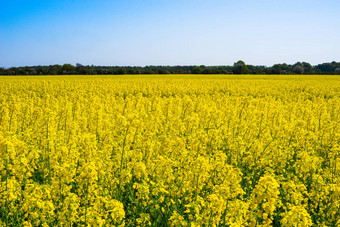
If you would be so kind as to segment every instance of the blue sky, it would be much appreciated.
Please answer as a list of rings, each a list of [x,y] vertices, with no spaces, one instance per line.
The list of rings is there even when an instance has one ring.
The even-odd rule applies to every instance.
[[[124,0],[118,1],[110,0],[62,0],[56,1],[0,0],[0,67],[74,63],[101,65],[134,65],[138,66],[153,65],[231,65],[238,60],[244,60],[247,64],[262,65],[271,65],[277,63],[294,63],[298,61],[306,61],[312,64],[334,61],[340,61],[340,0],[143,0]]]

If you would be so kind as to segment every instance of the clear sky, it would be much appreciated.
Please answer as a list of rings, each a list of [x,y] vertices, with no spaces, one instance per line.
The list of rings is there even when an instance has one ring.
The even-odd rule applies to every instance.
[[[122,0],[118,1],[112,0],[0,0],[0,67],[78,63],[86,65],[131,65],[135,66],[156,65],[231,65],[238,60],[244,60],[247,64],[262,65],[271,65],[277,63],[294,63],[298,61],[305,61],[315,64],[340,60],[340,0]]]

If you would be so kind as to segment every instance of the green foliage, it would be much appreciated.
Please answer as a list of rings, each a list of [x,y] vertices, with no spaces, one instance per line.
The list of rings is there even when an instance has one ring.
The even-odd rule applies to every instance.
[[[237,74],[247,74],[249,72],[248,68],[244,62],[240,60],[238,62],[234,63],[234,73]]]
[[[62,67],[63,72],[67,74],[69,74],[75,72],[76,67],[70,64],[64,64]]]
[[[201,67],[198,66],[194,67],[194,69],[192,71],[193,74],[201,74],[202,72],[202,71]]]
[[[78,63],[74,66],[70,64],[59,65],[39,66],[12,67],[10,68],[0,68],[0,75],[71,75],[69,74],[78,75],[107,75],[120,74],[118,75],[127,74],[335,74],[340,75],[340,62],[325,63],[313,66],[309,63],[305,62],[298,62],[292,65],[284,63],[282,64],[275,64],[271,67],[260,65],[248,65],[243,61],[239,60],[231,66],[226,65],[216,66],[207,66],[203,65],[197,66],[147,66],[143,67],[135,66],[105,66],[83,65]]]

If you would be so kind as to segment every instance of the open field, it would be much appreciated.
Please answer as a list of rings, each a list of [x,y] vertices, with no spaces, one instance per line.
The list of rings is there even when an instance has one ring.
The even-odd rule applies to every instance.
[[[0,77],[0,226],[108,226],[306,226],[340,226],[340,76],[294,75],[123,75],[116,76],[32,76]]]

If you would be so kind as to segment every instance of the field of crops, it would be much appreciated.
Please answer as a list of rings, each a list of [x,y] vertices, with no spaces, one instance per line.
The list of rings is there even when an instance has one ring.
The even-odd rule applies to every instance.
[[[203,226],[340,226],[340,76],[193,75],[135,76],[125,75],[121,76],[72,76],[0,77],[0,226]]]

